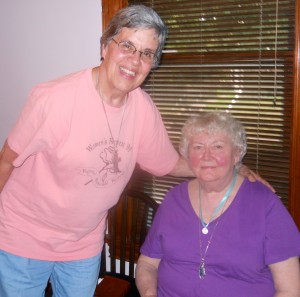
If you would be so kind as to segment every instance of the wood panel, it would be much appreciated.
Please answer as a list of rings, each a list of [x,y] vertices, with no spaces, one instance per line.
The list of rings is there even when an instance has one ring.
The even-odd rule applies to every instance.
[[[128,1],[126,0],[102,0],[102,22],[103,30],[107,27],[108,23],[118,10],[128,5]]]
[[[296,15],[295,38],[295,57],[294,66],[295,64],[294,73],[294,95],[293,118],[293,123],[291,137],[291,148],[290,171],[290,178],[289,205],[289,210],[297,224],[300,230],[300,60],[300,20],[299,22],[300,14],[300,0],[296,0]]]

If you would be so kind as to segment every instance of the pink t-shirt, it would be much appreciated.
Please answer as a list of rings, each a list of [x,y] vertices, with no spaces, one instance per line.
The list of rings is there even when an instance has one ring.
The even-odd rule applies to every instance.
[[[101,251],[105,231],[107,210],[113,206],[129,180],[137,162],[144,169],[155,175],[165,175],[172,170],[179,158],[167,135],[160,114],[149,96],[139,88],[130,93],[125,108],[116,108],[105,105],[108,119],[114,139],[118,139],[122,116],[124,111],[124,117],[117,146],[118,150],[118,162],[113,162],[113,144],[102,104],[92,82],[91,68],[38,86],[32,90],[30,97],[16,125],[8,137],[8,144],[19,155],[14,163],[15,169],[0,195],[0,249],[24,257],[54,261],[65,261],[92,257]]]

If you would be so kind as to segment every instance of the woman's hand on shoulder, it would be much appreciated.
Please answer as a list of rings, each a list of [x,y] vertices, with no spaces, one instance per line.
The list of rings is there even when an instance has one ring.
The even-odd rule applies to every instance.
[[[239,168],[238,171],[238,173],[245,177],[246,177],[250,180],[248,181],[254,182],[257,180],[264,184],[265,185],[269,188],[274,192],[275,192],[275,190],[271,185],[271,184],[264,179],[258,174],[253,171],[248,167],[247,166],[242,164]]]

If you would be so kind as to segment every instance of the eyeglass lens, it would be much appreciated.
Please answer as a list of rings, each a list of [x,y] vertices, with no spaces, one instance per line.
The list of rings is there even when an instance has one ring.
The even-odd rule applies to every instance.
[[[152,63],[156,58],[155,54],[153,52],[149,51],[139,51],[137,50],[135,46],[129,42],[125,41],[122,41],[118,42],[114,39],[112,39],[118,46],[121,52],[130,54],[134,54],[138,51],[140,53],[140,55],[141,59],[145,62]]]

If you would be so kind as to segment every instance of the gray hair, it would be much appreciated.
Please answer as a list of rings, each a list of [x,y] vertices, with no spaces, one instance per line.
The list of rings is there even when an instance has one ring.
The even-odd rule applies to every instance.
[[[233,146],[237,149],[240,154],[240,162],[245,155],[247,150],[246,133],[244,128],[240,122],[232,117],[229,113],[223,112],[202,112],[195,116],[191,116],[185,123],[182,129],[182,133],[181,138],[179,145],[179,150],[182,156],[187,157],[188,153],[188,149],[190,138],[198,134],[203,132],[207,132],[211,134],[217,132],[225,131],[228,135],[232,142]]]
[[[105,48],[110,42],[113,37],[120,33],[123,27],[129,28],[146,29],[154,29],[157,35],[159,43],[158,48],[156,54],[157,58],[154,63],[153,68],[158,66],[167,35],[167,28],[166,26],[160,17],[152,8],[142,5],[132,5],[118,11],[109,23],[106,29],[103,33],[100,41],[101,43],[101,50],[103,45]]]

